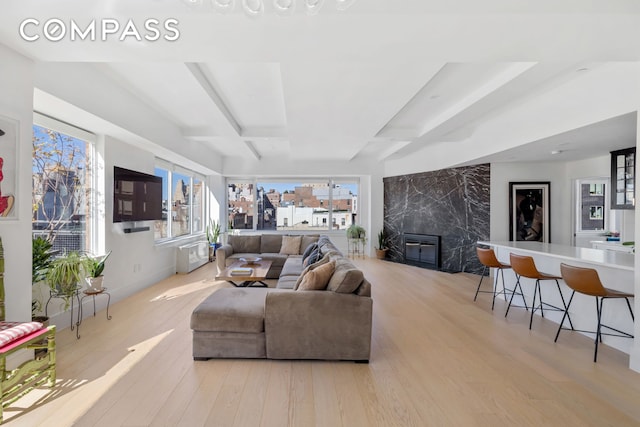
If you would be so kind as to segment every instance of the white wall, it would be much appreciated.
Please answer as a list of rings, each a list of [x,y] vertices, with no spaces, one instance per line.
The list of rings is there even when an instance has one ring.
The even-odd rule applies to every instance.
[[[28,59],[1,45],[0,46],[0,115],[10,120],[18,121],[18,136],[17,159],[5,158],[3,170],[6,179],[0,184],[3,195],[15,194],[14,212],[18,216],[14,219],[0,219],[0,235],[4,247],[5,269],[4,279],[6,319],[16,321],[30,321],[32,292],[31,285],[31,213],[31,167],[33,104],[33,72],[34,64]],[[7,175],[14,166],[17,170],[17,178],[16,189],[9,188],[10,177]],[[6,135],[0,138],[0,142],[10,144],[15,141],[8,141]]]
[[[105,146],[105,190],[108,195],[105,206],[105,227],[107,231],[105,238],[105,249],[113,251],[107,263],[105,270],[105,286],[109,287],[116,300],[126,297],[158,281],[176,273],[176,263],[175,246],[155,246],[154,240],[153,221],[147,221],[142,224],[152,227],[150,231],[134,233],[124,233],[122,223],[112,223],[113,201],[113,167],[117,166],[146,173],[153,174],[155,166],[155,158],[151,153],[114,139],[107,138]]]
[[[491,168],[491,182],[490,207],[491,211],[490,228],[491,241],[509,241],[509,182],[525,182],[530,181],[543,182],[550,181],[550,220],[551,224],[550,233],[550,242],[570,245],[572,232],[571,225],[571,185],[569,180],[566,176],[565,163],[492,163]]]

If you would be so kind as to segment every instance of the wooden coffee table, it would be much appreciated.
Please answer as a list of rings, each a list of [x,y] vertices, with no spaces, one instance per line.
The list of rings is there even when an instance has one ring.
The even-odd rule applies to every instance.
[[[263,260],[257,263],[248,264],[242,261],[236,261],[223,270],[220,274],[216,276],[216,280],[225,280],[237,287],[250,287],[257,283],[264,288],[269,286],[263,282],[266,278],[268,272],[273,262]],[[232,274],[232,271],[239,268],[251,268],[251,272],[245,275]]]

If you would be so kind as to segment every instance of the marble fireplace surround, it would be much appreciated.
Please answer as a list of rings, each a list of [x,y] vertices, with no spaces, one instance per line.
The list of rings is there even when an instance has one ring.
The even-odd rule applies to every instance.
[[[440,258],[441,270],[449,272],[468,272],[480,274],[483,266],[478,262],[475,250],[477,240],[490,239],[490,163],[472,166],[453,168],[408,175],[384,178],[384,229],[389,238],[390,249],[387,257],[394,262],[404,263],[404,233],[441,235]]]

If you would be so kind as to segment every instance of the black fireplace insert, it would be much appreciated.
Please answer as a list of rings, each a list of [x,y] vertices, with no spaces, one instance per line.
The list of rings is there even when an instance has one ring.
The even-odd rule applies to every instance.
[[[441,237],[437,235],[416,234],[408,233],[404,233],[404,262],[411,265],[438,270],[441,268],[440,261],[440,245]]]

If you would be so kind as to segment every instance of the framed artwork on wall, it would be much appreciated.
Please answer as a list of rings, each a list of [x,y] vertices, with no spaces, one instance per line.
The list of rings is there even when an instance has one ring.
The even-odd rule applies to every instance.
[[[19,127],[17,121],[0,115],[0,220],[17,219],[17,211],[16,196],[18,193],[17,189],[18,145],[18,133]]]
[[[550,182],[509,182],[510,192],[510,230],[509,237],[511,241],[527,241],[550,242]]]

